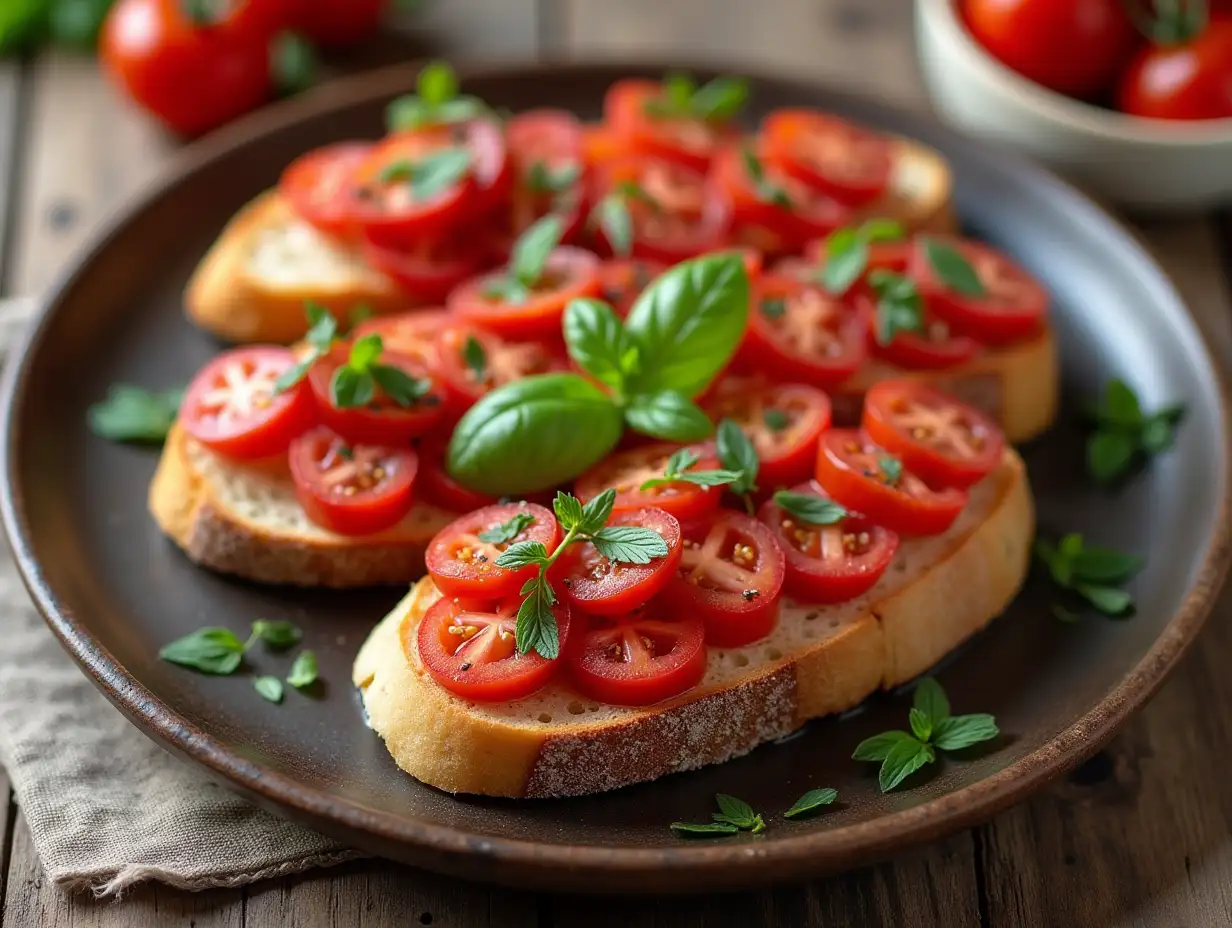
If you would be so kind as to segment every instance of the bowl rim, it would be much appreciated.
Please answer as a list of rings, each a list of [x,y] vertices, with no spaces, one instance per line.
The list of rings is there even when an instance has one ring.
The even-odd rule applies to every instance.
[[[917,43],[924,29],[937,34],[951,47],[959,49],[979,70],[981,75],[1003,95],[1009,96],[1039,117],[1062,125],[1071,131],[1098,136],[1108,140],[1169,149],[1203,148],[1224,145],[1232,146],[1232,117],[1204,121],[1158,120],[1129,115],[1097,106],[1052,90],[1011,69],[984,49],[971,33],[957,12],[957,0],[916,0]]]

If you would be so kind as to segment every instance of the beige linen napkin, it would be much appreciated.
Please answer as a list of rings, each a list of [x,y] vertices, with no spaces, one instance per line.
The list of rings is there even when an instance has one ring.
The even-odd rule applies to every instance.
[[[69,658],[31,604],[6,546],[0,541],[0,761],[7,772],[47,874],[55,883],[110,896],[141,880],[157,880],[190,890],[231,886],[362,856],[316,833],[257,809],[151,742],[110,705]],[[0,301],[0,351],[7,351],[32,310],[29,303]]]

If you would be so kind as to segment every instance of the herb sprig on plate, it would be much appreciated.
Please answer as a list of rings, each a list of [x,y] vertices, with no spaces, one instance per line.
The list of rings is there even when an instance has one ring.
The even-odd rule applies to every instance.
[[[131,384],[115,384],[109,388],[105,401],[91,406],[88,413],[90,426],[95,434],[112,441],[154,444],[163,442],[175,420],[184,395],[184,388],[151,391]]]
[[[874,243],[899,241],[905,238],[906,231],[902,224],[892,220],[871,219],[856,227],[847,227],[835,231],[825,240],[824,261],[818,275],[819,281],[826,290],[837,295],[845,294],[865,273],[871,254],[871,247]]]
[[[1098,404],[1088,411],[1093,429],[1087,440],[1086,450],[1087,472],[1099,484],[1111,484],[1128,474],[1136,462],[1152,457],[1171,447],[1175,438],[1175,430],[1184,415],[1184,406],[1172,404],[1149,413],[1144,411],[1137,395],[1124,381],[1115,378],[1108,381]]]
[[[1140,557],[1104,547],[1087,545],[1082,535],[1070,532],[1055,543],[1043,538],[1037,538],[1033,548],[1035,556],[1046,566],[1053,582],[1063,590],[1071,592],[1104,614],[1115,617],[1127,614],[1133,606],[1132,595],[1121,586],[1142,568],[1144,560]],[[1068,623],[1077,622],[1079,615],[1064,604],[1053,604],[1052,611],[1057,618]]]
[[[427,64],[418,75],[415,94],[408,94],[394,100],[386,109],[386,120],[389,130],[394,133],[413,130],[432,125],[444,125],[464,122],[492,114],[486,104],[477,97],[460,94],[456,74],[446,62],[435,61]]]
[[[229,676],[240,670],[250,652],[260,642],[272,651],[285,651],[297,645],[302,639],[302,631],[289,621],[259,619],[253,622],[248,639],[242,639],[231,629],[215,626],[205,627],[163,646],[159,652],[160,659],[207,674]],[[288,685],[301,690],[310,689],[318,679],[317,659],[313,650],[303,650],[296,657],[285,680]],[[281,703],[284,692],[283,681],[271,675],[261,675],[253,679],[254,689],[269,702]]]

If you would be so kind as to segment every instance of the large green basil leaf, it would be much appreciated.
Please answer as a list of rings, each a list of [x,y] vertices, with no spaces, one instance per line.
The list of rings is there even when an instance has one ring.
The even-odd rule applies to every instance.
[[[601,382],[618,391],[622,390],[628,373],[636,369],[638,354],[636,346],[632,345],[619,319],[607,304],[595,299],[575,299],[567,306],[563,321],[563,331],[569,354],[582,368]]]
[[[456,425],[448,451],[448,472],[468,487],[495,496],[516,496],[567,483],[609,453],[621,437],[623,427],[622,410],[598,387],[577,374],[561,373],[528,377],[490,392],[474,405]]]
[[[692,397],[700,393],[733,356],[745,332],[748,317],[749,281],[742,256],[736,252],[702,257],[678,264],[657,278],[637,299],[624,326],[639,348],[639,372],[629,380],[629,394],[654,393],[670,390]]]

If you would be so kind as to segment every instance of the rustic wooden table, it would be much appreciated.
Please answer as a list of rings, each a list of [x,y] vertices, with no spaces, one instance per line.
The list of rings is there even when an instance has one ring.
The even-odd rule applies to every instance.
[[[116,904],[65,894],[44,880],[20,807],[9,801],[0,856],[4,926],[50,925],[117,926],[445,926],[785,926],[858,925],[935,926],[1232,926],[1232,790],[1227,789],[1226,760],[1232,744],[1232,597],[1225,597],[1197,646],[1170,683],[1115,742],[1054,788],[986,825],[888,863],[806,885],[737,896],[670,900],[553,898],[469,885],[385,863],[363,863],[235,890],[191,894],[149,884]],[[671,54],[820,78],[913,105],[924,105],[912,47],[910,0],[426,0],[394,54],[513,59]],[[45,286],[105,214],[156,173],[176,145],[114,97],[90,60],[51,55],[22,63],[0,63],[0,294],[33,293]],[[1208,339],[1225,365],[1232,365],[1232,218],[1225,213],[1139,225],[1138,229],[1180,285]]]

